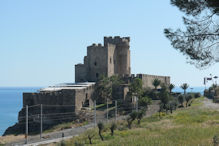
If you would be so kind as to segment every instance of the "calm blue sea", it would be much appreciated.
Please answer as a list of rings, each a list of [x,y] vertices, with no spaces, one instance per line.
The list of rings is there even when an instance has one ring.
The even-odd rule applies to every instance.
[[[18,116],[18,112],[21,110],[22,106],[22,93],[25,92],[34,92],[41,88],[42,87],[0,87],[0,135],[2,135],[6,129],[10,126],[14,125],[18,120],[17,121]]]
[[[5,87],[0,87],[0,135],[2,135],[6,129],[10,126],[11,126],[17,122],[18,114],[22,107],[22,93],[25,92],[35,92],[42,87],[9,87],[11,88]],[[186,91],[189,92],[199,92],[203,94],[204,88],[205,87],[193,87],[193,90],[190,89],[190,88]],[[177,87],[172,91],[175,92],[183,92],[183,90],[181,88]]]

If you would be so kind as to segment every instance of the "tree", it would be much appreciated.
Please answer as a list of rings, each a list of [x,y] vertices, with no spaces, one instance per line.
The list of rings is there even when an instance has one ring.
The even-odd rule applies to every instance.
[[[117,127],[116,123],[113,122],[110,127],[111,132],[111,136],[115,135],[114,134],[114,131]]]
[[[140,125],[141,120],[143,117],[145,113],[145,112],[146,111],[142,110],[138,112],[137,115],[138,125]]]
[[[160,80],[156,78],[157,79],[154,79],[152,83],[155,88],[156,91],[157,89],[157,88],[161,83],[161,81]]]
[[[106,99],[112,100],[112,92],[113,86],[119,86],[122,82],[121,78],[118,76],[115,75],[110,77],[101,76],[97,82],[95,86],[94,95],[94,96],[97,101],[97,103],[105,103],[106,101]]]
[[[170,84],[169,87],[170,94],[172,91],[175,87],[175,85],[174,84]]]
[[[217,51],[219,51],[219,23],[218,19],[219,13],[219,0],[170,0],[172,5],[178,7],[180,11],[181,11],[188,16],[182,18],[185,26],[185,30],[179,29],[175,31],[169,28],[168,29],[164,29],[164,33],[166,37],[170,40],[171,44],[174,48],[178,50],[189,58],[188,62],[195,65],[196,67],[201,68],[207,67],[213,63],[219,62],[219,56]]]
[[[130,112],[128,119],[127,117],[128,128],[131,129],[132,123],[137,117],[138,113],[135,111],[131,113]]]
[[[129,91],[132,97],[133,96],[138,96],[136,97],[140,98],[142,94],[142,80],[139,78],[135,78],[132,83],[131,83],[129,87]]]
[[[102,141],[104,140],[102,135],[102,131],[104,128],[104,124],[101,122],[98,123],[99,135]]]
[[[161,112],[165,111],[164,110],[164,104],[161,102],[159,106],[159,117],[161,117]]]
[[[139,106],[143,107],[145,109],[145,111],[150,103],[151,105],[151,98],[150,98],[146,96],[145,97],[141,97],[138,102],[139,102]]]
[[[186,102],[186,107],[187,107],[189,102],[193,97],[191,94],[189,96],[188,94],[185,98]]]
[[[85,134],[89,140],[89,143],[92,144],[92,139],[95,135],[95,132],[94,131],[90,129],[91,130],[87,130]]]
[[[178,100],[182,107],[185,107],[183,106],[184,100],[184,96],[180,95],[178,96]]]
[[[184,91],[184,97],[186,95],[186,91],[189,86],[187,83],[185,83],[180,86]]]

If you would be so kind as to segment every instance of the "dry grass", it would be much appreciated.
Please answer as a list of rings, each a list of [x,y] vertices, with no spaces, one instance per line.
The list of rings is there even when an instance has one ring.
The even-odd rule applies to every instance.
[[[25,136],[23,135],[19,135],[15,136],[13,135],[10,135],[6,136],[0,136],[0,144],[4,144],[12,142],[21,140],[25,138]]]
[[[198,145],[201,146],[209,146],[213,145],[212,140],[214,136],[219,134],[219,112],[203,108],[203,98],[199,98],[194,101],[191,107],[186,108],[177,110],[172,114],[167,115],[163,114],[162,118],[160,119],[157,114],[147,118],[143,119],[139,127],[135,121],[132,129],[128,129],[127,126],[126,121],[120,121],[118,124],[119,129],[115,131],[115,135],[111,137],[109,130],[106,130],[103,134],[105,140],[101,141],[98,135],[96,130],[92,131],[97,134],[93,139],[93,145],[100,146],[106,145],[109,146],[134,146],[132,145],[143,146],[145,145],[150,146],[179,146],[183,145],[190,146]],[[85,133],[80,136],[71,139],[66,141],[65,144],[69,146],[78,144],[85,145],[89,145],[88,141]]]

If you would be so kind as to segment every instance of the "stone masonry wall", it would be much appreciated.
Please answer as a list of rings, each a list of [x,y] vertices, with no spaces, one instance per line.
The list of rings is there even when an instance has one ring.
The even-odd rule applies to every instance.
[[[153,84],[152,84],[154,79],[158,79],[162,82],[161,83],[167,84],[165,85],[169,85],[170,83],[170,77],[168,76],[162,76],[150,75],[142,74],[138,74],[137,77],[140,77],[138,78],[142,79],[143,88],[154,88]]]

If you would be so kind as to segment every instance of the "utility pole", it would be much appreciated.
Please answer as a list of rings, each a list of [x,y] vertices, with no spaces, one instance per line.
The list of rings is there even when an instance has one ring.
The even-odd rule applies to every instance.
[[[26,145],[28,142],[28,105],[26,105],[26,136],[25,134],[26,141]]]
[[[40,123],[40,139],[42,139],[43,125],[43,107],[41,103],[41,110]]]

